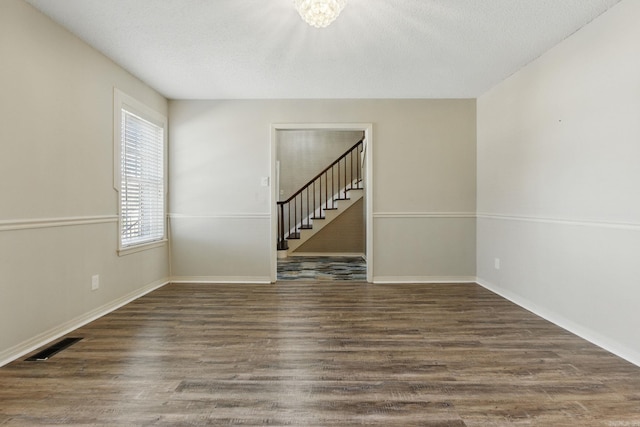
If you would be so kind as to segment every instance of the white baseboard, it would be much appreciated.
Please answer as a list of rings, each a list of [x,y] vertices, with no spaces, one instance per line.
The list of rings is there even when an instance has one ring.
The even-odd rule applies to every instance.
[[[4,351],[0,352],[0,367],[5,365],[75,330],[139,298],[148,293],[164,286],[171,282],[165,278],[151,283],[124,296],[70,320],[56,327],[37,335],[34,337]]]
[[[476,276],[376,276],[372,279],[374,284],[433,284],[441,283],[443,284],[462,283],[476,283]]]
[[[304,252],[300,253],[294,252],[290,254],[289,253],[289,257],[339,257],[360,258],[364,258],[364,253],[352,253],[354,252],[346,253],[335,253],[323,252],[325,253],[319,252]]]
[[[271,284],[271,278],[266,276],[175,276],[171,278],[171,283],[191,283],[214,284],[257,284]]]
[[[477,283],[491,292],[495,293],[542,318],[586,340],[635,365],[640,366],[640,353],[618,342],[612,340],[594,331],[576,323],[554,312],[552,312],[525,298],[508,290],[477,277]]]

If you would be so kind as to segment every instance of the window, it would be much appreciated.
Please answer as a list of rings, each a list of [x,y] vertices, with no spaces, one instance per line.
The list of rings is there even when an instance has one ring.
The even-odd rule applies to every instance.
[[[116,92],[116,174],[119,178],[115,188],[119,193],[119,217],[120,251],[148,244],[165,241],[166,237],[165,188],[165,139],[166,119],[160,115],[120,92]]]

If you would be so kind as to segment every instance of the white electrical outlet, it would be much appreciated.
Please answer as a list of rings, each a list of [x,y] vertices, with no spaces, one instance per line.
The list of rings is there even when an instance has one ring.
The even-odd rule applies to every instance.
[[[500,270],[500,260],[499,258],[495,258],[494,261],[494,267],[496,270]]]
[[[99,289],[99,275],[93,275],[91,279],[91,289],[94,291],[98,289]]]

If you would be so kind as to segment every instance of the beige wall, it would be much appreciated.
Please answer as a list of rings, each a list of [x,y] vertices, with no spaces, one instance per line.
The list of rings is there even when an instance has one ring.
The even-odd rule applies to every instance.
[[[640,147],[640,1],[624,0],[599,18],[478,99],[478,224],[477,269],[480,282],[530,309],[640,365],[640,280],[640,200],[638,196]],[[500,270],[495,267],[495,258],[500,258]]]
[[[0,192],[2,199],[0,206],[0,364],[86,320],[103,312],[151,287],[164,283],[168,277],[168,251],[165,247],[121,257],[117,257],[117,194],[113,188],[113,87],[117,87],[163,114],[167,114],[167,100],[21,0],[1,0],[0,6]],[[100,274],[100,290],[91,291],[91,277]]]
[[[278,130],[276,134],[276,147],[277,159],[280,165],[280,189],[282,193],[280,200],[285,200],[298,190],[359,141],[363,138],[362,132],[358,131],[308,130]]]
[[[373,183],[374,281],[418,281],[475,279],[475,154],[475,100],[244,100],[188,101],[170,101],[170,175],[172,247],[172,270],[178,280],[270,280],[271,255],[271,189],[260,185],[262,178],[270,175],[272,161],[270,143],[271,125],[281,123],[373,123]]]

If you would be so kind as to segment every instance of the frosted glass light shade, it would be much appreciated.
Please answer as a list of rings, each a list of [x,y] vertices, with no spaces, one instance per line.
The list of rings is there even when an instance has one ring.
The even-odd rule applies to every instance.
[[[336,19],[346,4],[346,0],[294,0],[295,6],[300,15],[308,24],[317,28],[322,28],[326,27]]]

